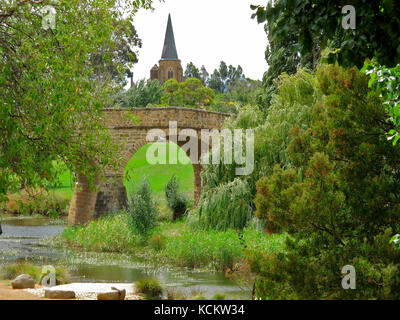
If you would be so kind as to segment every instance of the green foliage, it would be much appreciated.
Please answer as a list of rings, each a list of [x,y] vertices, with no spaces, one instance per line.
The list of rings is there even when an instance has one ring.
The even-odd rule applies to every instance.
[[[207,87],[214,89],[218,93],[222,93],[226,92],[231,85],[238,79],[245,78],[242,67],[239,65],[237,68],[231,65],[227,66],[227,64],[223,61],[221,61],[219,69],[215,69],[211,76],[207,80]]]
[[[229,97],[225,94],[219,93],[217,93],[212,101],[211,105],[209,106],[209,110],[219,112],[236,114],[238,111],[238,104],[233,101],[231,101]]]
[[[159,104],[162,96],[164,93],[158,80],[154,80],[148,83],[145,82],[145,80],[140,80],[132,87],[126,91],[120,92],[115,98],[115,106],[125,108],[132,108],[145,107],[150,104]]]
[[[129,224],[129,218],[127,214],[123,214],[119,214],[102,217],[92,221],[85,226],[69,226],[62,231],[64,232],[60,235],[60,239],[64,245],[75,248],[87,251],[102,252],[119,252],[124,253],[133,252],[135,244],[135,237],[132,233]]]
[[[296,178],[296,172],[292,169],[282,170],[277,164],[274,169],[274,174],[270,177],[263,177],[256,183],[257,191],[255,203],[257,209],[255,213],[257,217],[266,220],[266,230],[269,232],[278,232],[289,228],[291,223],[291,216],[288,217],[289,209],[293,198],[299,190],[295,184]]]
[[[294,1],[269,1],[267,6],[251,6],[256,11],[253,17],[257,17],[259,23],[267,21],[274,27],[270,30],[272,39],[282,41],[290,35],[296,35],[298,42],[298,48],[302,55],[307,55],[312,51],[316,44],[323,49],[327,47],[330,41],[334,39],[345,15],[341,12],[344,5],[352,4],[356,10],[356,30],[346,30],[338,45],[339,50],[332,51],[329,55],[330,61],[337,61],[345,66],[355,66],[362,67],[366,58],[371,59],[375,56],[379,63],[392,67],[400,62],[400,39],[399,35],[400,25],[399,16],[400,10],[393,0],[367,1],[361,0],[349,1],[333,1],[325,0],[311,1],[296,0]]]
[[[292,162],[288,169],[280,162],[282,169],[276,167],[272,175],[259,180],[256,200],[258,216],[267,218],[267,225],[285,230],[290,234],[286,242],[287,253],[259,256],[250,261],[251,269],[260,276],[256,287],[257,295],[262,298],[298,298],[305,299],[328,298],[399,299],[400,285],[399,262],[400,254],[389,242],[400,220],[400,202],[396,195],[400,182],[400,176],[396,173],[400,163],[400,154],[385,137],[386,123],[385,109],[377,93],[368,92],[368,77],[354,68],[347,70],[332,65],[319,67],[315,78],[322,95],[312,105],[311,117],[306,126],[294,127],[286,151]],[[345,265],[353,265],[357,273],[357,290],[342,290],[340,269]]]
[[[4,208],[4,212],[10,214],[35,215],[42,215],[47,216],[51,218],[56,218],[62,215],[67,215],[70,201],[70,199],[66,198],[62,195],[52,192],[44,192],[46,191],[31,193],[25,191],[21,191],[18,195],[9,196],[9,200]]]
[[[150,239],[149,244],[154,250],[159,251],[165,248],[165,241],[164,237],[163,237],[159,235],[155,235]]]
[[[206,268],[219,271],[231,269],[245,257],[245,253],[254,256],[261,256],[266,252],[277,253],[284,250],[284,235],[268,235],[261,231],[250,228],[244,228],[242,239],[235,230],[222,231],[195,229],[191,228],[183,221],[173,223],[167,222],[158,225],[148,243],[139,240],[130,231],[127,214],[119,214],[100,218],[91,222],[87,226],[71,227],[65,228],[63,233],[60,237],[60,245],[71,247],[85,251],[106,252],[113,252],[140,255],[152,262],[157,261],[163,264],[169,264],[191,268]]]
[[[246,225],[252,215],[251,194],[247,183],[238,178],[230,182],[218,186],[203,193],[198,205],[199,211],[199,223],[204,229],[227,230],[228,228],[239,229],[243,229]]]
[[[196,288],[192,288],[191,290],[181,290],[173,288],[169,288],[165,291],[167,291],[167,300],[206,300],[206,298],[203,291]]]
[[[209,108],[211,110],[221,112],[237,114],[241,107],[247,106],[249,105],[254,107],[260,103],[260,97],[263,93],[261,82],[253,80],[246,78],[237,78],[229,87],[227,91],[223,93],[217,93],[212,102]]]
[[[268,21],[264,27],[268,37],[268,44],[265,53],[265,58],[269,66],[268,70],[263,74],[263,85],[265,91],[262,96],[262,100],[261,104],[266,113],[271,101],[273,93],[275,93],[277,86],[276,81],[281,74],[284,73],[291,75],[296,73],[297,69],[301,64],[301,55],[297,52],[296,47],[298,43],[298,38],[295,34],[291,34],[281,39],[273,38],[271,30],[272,31],[275,25],[272,21]]]
[[[311,109],[315,101],[320,95],[320,90],[316,88],[315,81],[312,74],[303,69],[299,69],[298,73],[291,77],[286,74],[282,74],[278,80],[279,88],[273,98],[267,116],[258,108],[247,106],[241,109],[238,114],[227,121],[226,127],[232,129],[246,129],[253,128],[255,131],[255,138],[254,153],[255,167],[253,173],[247,177],[246,182],[252,195],[255,195],[256,191],[255,183],[264,175],[270,175],[275,164],[279,164],[284,167],[290,166],[292,162],[287,152],[288,145],[292,138],[292,131],[294,127],[307,128],[309,125]],[[221,164],[215,165],[209,165],[203,166],[202,176],[203,182],[203,193],[210,192],[214,188],[232,181],[237,178],[235,172],[236,164]],[[252,198],[247,201],[253,207]]]
[[[252,80],[248,78],[236,78],[230,86],[228,91],[227,96],[230,101],[234,101],[238,103],[242,106],[249,105],[255,106],[258,101],[258,96],[262,93],[261,86],[261,82],[256,80]]]
[[[185,266],[191,268],[198,268],[208,266],[217,270],[224,270],[230,268],[244,256],[240,241],[236,232],[232,230],[228,230],[223,232],[198,230],[185,230],[178,235],[169,239],[166,244],[165,253],[177,266]]]
[[[212,300],[226,300],[226,296],[225,295],[220,293],[216,293],[211,299]]]
[[[113,23],[114,31],[114,43],[110,46],[108,43],[104,43],[96,52],[90,55],[90,61],[93,66],[93,74],[92,78],[99,85],[112,81],[117,85],[125,86],[126,82],[125,74],[129,77],[133,76],[129,69],[138,61],[137,52],[133,49],[142,47],[142,41],[139,37],[136,30],[131,21],[127,20],[119,21],[115,20]],[[108,57],[105,60],[104,57]]]
[[[200,70],[191,62],[189,62],[186,67],[184,74],[184,77],[187,79],[192,78],[196,78],[202,80]],[[204,85],[204,82],[203,83]]]
[[[101,124],[101,109],[109,104],[115,85],[114,80],[94,81],[96,64],[90,59],[97,53],[106,48],[107,53],[102,56],[104,64],[124,72],[125,64],[114,60],[111,53],[115,51],[126,34],[122,30],[131,20],[133,13],[140,7],[148,7],[152,1],[133,1],[127,4],[123,13],[118,9],[117,1],[95,0],[60,0],[56,5],[56,24],[54,30],[42,28],[42,9],[49,2],[35,1],[2,2],[0,31],[0,97],[0,145],[0,200],[4,200],[14,178],[28,186],[45,187],[56,178],[52,170],[53,161],[61,158],[71,171],[84,173],[93,187],[95,176],[101,176],[105,167],[117,164],[118,148],[113,146],[107,133]],[[96,159],[96,165],[93,165],[92,159]],[[78,127],[80,135],[75,134]]]
[[[162,88],[165,93],[161,99],[161,104],[168,106],[182,106],[197,107],[208,106],[211,102],[214,96],[214,90],[207,88],[202,84],[201,80],[194,78],[190,78],[185,80],[185,82],[179,83],[174,79],[170,79],[163,84]]]
[[[390,123],[391,121],[395,127],[388,130],[389,137],[388,139],[393,141],[393,145],[395,145],[400,137],[399,131],[400,123],[400,64],[392,68],[388,68],[375,63],[365,64],[366,73],[370,75],[369,87],[378,92],[385,105],[387,114],[389,115]]]
[[[131,230],[135,233],[139,234],[143,239],[147,239],[151,231],[156,225],[157,218],[158,212],[153,200],[151,191],[150,186],[146,178],[144,178],[139,188],[136,192],[131,192],[129,195],[127,211],[128,217],[128,223]]]
[[[169,207],[172,211],[173,213],[172,220],[175,221],[175,220],[180,218],[185,214],[187,207],[187,200],[185,196],[179,190],[179,184],[178,180],[175,175],[173,175],[168,182],[165,188],[165,193],[167,201]]]
[[[395,235],[391,238],[389,243],[393,243],[393,244],[398,251],[400,248],[400,234],[397,234]]]
[[[146,299],[153,300],[162,299],[164,289],[158,279],[139,279],[135,284],[136,291],[137,293],[144,294]]]
[[[18,275],[23,274],[27,274],[33,277],[34,281],[39,284],[43,278],[46,274],[42,273],[42,266],[37,266],[30,263],[26,261],[21,261],[16,263],[4,265],[0,267],[0,278],[3,279],[11,280],[15,279]],[[58,285],[65,284],[70,282],[70,276],[68,272],[65,267],[56,265],[55,268],[56,284]]]

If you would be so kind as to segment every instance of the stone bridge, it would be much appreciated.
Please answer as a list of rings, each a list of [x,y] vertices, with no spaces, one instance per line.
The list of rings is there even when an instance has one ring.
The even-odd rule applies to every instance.
[[[108,128],[113,142],[117,144],[123,145],[122,152],[123,161],[118,169],[107,169],[105,173],[105,179],[101,179],[95,191],[91,191],[84,176],[78,176],[69,211],[68,221],[70,225],[84,224],[93,219],[105,214],[119,211],[125,206],[127,199],[126,191],[123,182],[124,168],[135,152],[145,145],[152,142],[148,140],[149,130],[156,129],[164,131],[167,142],[172,141],[176,142],[179,146],[183,146],[186,142],[180,141],[175,137],[170,136],[170,121],[176,121],[178,133],[180,129],[192,129],[191,132],[196,132],[196,139],[200,138],[200,130],[205,129],[221,129],[225,119],[230,115],[221,113],[202,110],[176,107],[160,108],[156,107],[127,110],[113,109],[107,109],[103,110],[104,127]],[[192,163],[194,170],[194,198],[197,203],[201,190],[201,165]],[[191,155],[189,150],[185,150],[192,161],[201,156],[201,144],[198,140],[199,149],[196,155]],[[158,140],[155,136],[153,141]]]

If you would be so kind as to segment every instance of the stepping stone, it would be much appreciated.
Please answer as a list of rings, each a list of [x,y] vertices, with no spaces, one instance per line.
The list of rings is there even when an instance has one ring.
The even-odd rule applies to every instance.
[[[11,284],[13,289],[20,289],[35,288],[35,283],[33,277],[27,274],[21,274],[14,279]]]
[[[74,299],[75,297],[75,292],[73,291],[59,290],[49,289],[45,289],[45,297],[51,299]]]
[[[97,294],[97,300],[125,300],[126,292],[126,290],[124,289],[120,290],[114,287],[110,288],[114,291],[102,292]]]

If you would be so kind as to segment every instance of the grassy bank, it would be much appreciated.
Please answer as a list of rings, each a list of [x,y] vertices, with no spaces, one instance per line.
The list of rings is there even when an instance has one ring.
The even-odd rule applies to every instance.
[[[185,221],[173,222],[161,222],[153,231],[152,235],[147,242],[143,242],[138,236],[132,233],[128,226],[126,215],[122,213],[117,215],[104,217],[90,223],[85,227],[68,227],[59,238],[60,243],[79,250],[102,252],[116,252],[142,256],[150,260],[185,267],[218,270],[225,270],[233,267],[236,263],[240,263],[245,256],[246,250],[261,254],[265,252],[274,253],[284,249],[284,235],[269,235],[251,228],[244,229],[242,240],[236,231],[232,230],[221,232],[192,229]]]
[[[18,275],[23,274],[28,274],[32,276],[35,282],[39,284],[42,280],[42,278],[48,273],[43,273],[42,266],[38,266],[27,262],[19,262],[11,264],[5,265],[0,267],[0,279],[7,280],[11,280],[15,279]],[[56,281],[57,285],[61,284],[70,283],[70,276],[66,268],[62,266],[55,266]]]

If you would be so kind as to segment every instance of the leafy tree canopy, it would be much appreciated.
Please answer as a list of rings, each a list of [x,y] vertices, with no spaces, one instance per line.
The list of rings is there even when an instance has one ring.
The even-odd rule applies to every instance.
[[[118,107],[129,108],[145,107],[150,104],[159,104],[162,96],[164,92],[158,80],[154,80],[147,83],[143,80],[140,80],[129,89],[127,91],[123,91],[117,94],[114,102],[114,106]]]
[[[292,0],[284,1],[268,2],[267,6],[250,6],[256,11],[253,16],[261,23],[267,21],[272,25],[271,34],[272,40],[282,40],[292,34],[298,34],[299,50],[303,54],[310,53],[314,44],[318,43],[322,49],[328,47],[330,41],[335,37],[337,29],[341,27],[342,19],[346,16],[342,12],[342,8],[347,5],[352,5],[356,10],[356,29],[347,29],[338,46],[339,50],[330,53],[329,57],[330,61],[336,61],[345,66],[353,66],[362,67],[366,58],[371,59],[375,57],[379,63],[390,67],[396,65],[400,60],[400,39],[399,35],[400,25],[400,7],[392,0],[369,1],[361,0],[342,0],[338,1],[320,0]]]
[[[162,87],[165,93],[161,99],[161,104],[169,106],[206,106],[210,104],[213,98],[215,93],[212,89],[204,87],[201,80],[194,78],[190,78],[185,80],[185,82],[179,83],[174,79],[170,79],[164,83]]]
[[[101,109],[108,104],[114,85],[112,81],[106,81],[99,86],[94,79],[97,65],[92,58],[106,47],[103,57],[104,65],[111,65],[114,57],[110,53],[116,51],[126,33],[118,31],[132,21],[132,16],[141,7],[150,8],[151,0],[125,1],[123,9],[119,1],[105,0],[63,0],[55,1],[26,1],[1,1],[0,12],[0,153],[0,198],[5,199],[4,195],[23,180],[27,186],[44,186],[53,181],[57,175],[53,166],[54,160],[63,160],[70,169],[86,175],[92,184],[94,177],[101,174],[106,166],[117,163],[116,150],[110,147],[109,138],[102,128],[101,121]],[[45,5],[51,5],[55,10],[55,28],[44,28],[42,24],[44,15],[43,10]],[[125,71],[123,63],[117,60],[113,66],[116,70]]]
[[[191,78],[196,78],[201,80],[201,74],[199,69],[191,62],[190,61],[187,65],[186,69],[184,73],[184,76],[186,79]]]
[[[216,68],[211,75],[207,80],[207,85],[211,88],[220,93],[226,92],[228,90],[229,86],[233,84],[235,80],[241,78],[245,78],[245,75],[243,74],[243,70],[241,66],[235,67],[231,65],[227,66],[227,64],[223,61],[221,61],[218,71]]]

